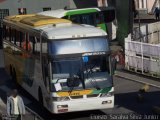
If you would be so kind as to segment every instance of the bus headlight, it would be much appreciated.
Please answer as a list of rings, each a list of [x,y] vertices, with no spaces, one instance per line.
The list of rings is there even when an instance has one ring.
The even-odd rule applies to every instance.
[[[109,92],[107,93],[103,93],[99,96],[102,97],[112,97],[114,94],[114,92]]]
[[[55,101],[66,101],[70,100],[69,97],[53,97],[52,100]]]
[[[107,100],[109,101],[103,101],[102,104],[111,104],[112,102],[112,100]]]

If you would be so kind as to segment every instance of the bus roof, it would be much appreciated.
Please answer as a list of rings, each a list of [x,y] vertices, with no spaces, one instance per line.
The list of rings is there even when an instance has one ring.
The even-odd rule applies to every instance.
[[[105,36],[107,35],[106,32],[100,29],[93,26],[87,25],[69,24],[71,25],[59,26],[48,26],[38,27],[37,30],[42,30],[44,34],[42,35],[44,35],[49,39],[62,39],[73,38],[88,37],[101,36]]]
[[[40,15],[37,15],[33,14],[31,15],[23,15],[11,16],[7,17],[4,19],[4,23],[9,25],[21,31],[21,30],[25,32],[37,34],[42,35],[48,39],[52,39],[50,40],[57,39],[76,38],[83,37],[101,36],[105,36],[106,34],[105,32],[98,28],[88,25],[84,25],[72,24],[72,22],[68,20],[57,18]]]
[[[54,17],[61,18],[67,15],[71,15],[80,14],[88,13],[100,11],[100,9],[98,8],[84,8],[80,9],[65,9],[67,10],[63,9],[60,9],[48,11],[46,11],[38,13],[37,14],[41,15],[50,16]]]
[[[20,24],[24,24],[29,26],[32,27],[36,27],[50,24],[54,24],[67,23],[71,23],[71,21],[65,19],[61,19],[53,17],[41,15],[31,14],[27,15],[18,15],[5,17],[4,21],[5,20],[12,22],[15,22]]]

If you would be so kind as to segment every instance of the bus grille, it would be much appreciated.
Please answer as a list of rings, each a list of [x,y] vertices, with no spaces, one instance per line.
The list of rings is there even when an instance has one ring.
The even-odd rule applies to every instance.
[[[92,95],[87,95],[88,98],[93,97],[98,97],[100,95],[98,94],[90,94]]]
[[[83,95],[79,96],[70,96],[71,99],[82,99],[83,97]]]

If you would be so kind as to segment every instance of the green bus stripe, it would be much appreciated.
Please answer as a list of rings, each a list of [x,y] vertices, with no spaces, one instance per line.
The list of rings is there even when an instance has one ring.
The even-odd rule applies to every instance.
[[[79,10],[75,11],[77,10],[73,11],[69,11],[64,15],[67,16],[80,14],[84,14],[91,13],[99,11],[95,9],[87,9],[85,10]]]
[[[97,24],[97,27],[99,27],[106,32],[107,32],[107,25],[106,27],[105,23],[101,23],[103,24]]]
[[[108,93],[112,88],[113,87],[109,87],[99,90],[92,90],[94,91],[90,94],[95,94],[104,93]]]

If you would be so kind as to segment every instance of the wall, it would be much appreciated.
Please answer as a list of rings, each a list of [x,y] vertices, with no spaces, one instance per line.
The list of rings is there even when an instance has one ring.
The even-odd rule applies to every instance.
[[[27,13],[35,13],[43,11],[43,8],[46,7],[51,7],[51,9],[57,9],[64,8],[66,6],[70,7],[69,6],[69,0],[2,0],[4,1],[0,0],[3,2],[0,2],[0,9],[10,9],[10,15],[13,15],[18,14],[18,8],[24,7],[22,8],[27,8]]]
[[[145,8],[146,8],[148,13],[153,13],[153,11],[155,7],[158,7],[160,3],[159,3],[160,1],[159,0],[144,0],[144,5],[143,6]],[[137,9],[144,9],[142,8],[142,0],[135,0],[136,3],[136,7]],[[156,2],[156,4],[155,3]],[[154,5],[155,5],[155,6]],[[153,7],[154,6],[154,7]],[[153,9],[152,8],[153,8]]]

